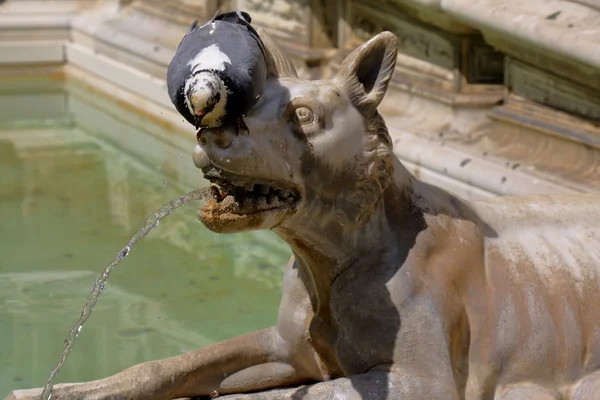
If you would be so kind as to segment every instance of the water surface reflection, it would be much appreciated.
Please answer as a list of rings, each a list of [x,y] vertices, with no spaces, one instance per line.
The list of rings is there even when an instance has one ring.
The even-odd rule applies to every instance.
[[[50,125],[43,127],[16,128],[12,126],[0,127],[0,255],[0,393],[6,394],[13,389],[42,386],[60,354],[64,337],[77,318],[94,281],[103,268],[141,225],[148,214],[175,197],[193,188],[194,183],[181,179],[170,182],[170,176],[155,169],[145,160],[120,149],[115,141],[106,140],[97,132],[89,133],[74,125]],[[281,272],[289,256],[288,248],[271,232],[257,232],[235,235],[218,235],[208,231],[197,221],[193,202],[164,220],[113,273],[105,291],[58,378],[58,382],[98,379],[142,361],[171,356],[274,323],[280,292]],[[171,156],[191,162],[190,154],[170,147]],[[120,123],[121,134],[126,134],[127,124]]]

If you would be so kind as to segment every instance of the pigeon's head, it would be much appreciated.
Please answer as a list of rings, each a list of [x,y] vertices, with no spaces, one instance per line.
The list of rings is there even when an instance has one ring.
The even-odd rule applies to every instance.
[[[219,126],[225,117],[228,90],[222,79],[216,74],[206,71],[201,71],[192,75],[186,80],[183,93],[186,105],[193,118],[196,128],[205,127],[209,128]]]

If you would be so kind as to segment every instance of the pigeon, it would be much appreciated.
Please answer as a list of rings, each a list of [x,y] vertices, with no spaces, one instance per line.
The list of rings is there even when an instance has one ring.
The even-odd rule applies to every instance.
[[[167,88],[170,99],[180,114],[197,129],[218,127],[231,124],[247,129],[242,118],[259,100],[267,79],[267,64],[265,47],[259,35],[251,24],[251,16],[246,12],[240,10],[216,15],[202,26],[198,26],[198,21],[194,21],[181,41],[167,71]]]

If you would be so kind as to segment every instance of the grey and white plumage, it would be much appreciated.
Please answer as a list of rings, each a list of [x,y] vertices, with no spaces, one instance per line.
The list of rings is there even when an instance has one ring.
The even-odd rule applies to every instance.
[[[212,128],[241,121],[246,112],[256,104],[265,86],[267,71],[264,45],[257,32],[250,24],[251,18],[247,12],[235,11],[217,15],[202,26],[198,26],[198,20],[194,22],[182,40],[167,70],[167,88],[171,100],[180,114],[197,128],[208,127]]]

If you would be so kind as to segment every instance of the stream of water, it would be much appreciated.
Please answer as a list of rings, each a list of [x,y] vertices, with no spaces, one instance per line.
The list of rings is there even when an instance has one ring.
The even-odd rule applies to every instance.
[[[64,343],[64,349],[59,361],[55,367],[51,372],[42,393],[42,400],[50,400],[52,396],[53,381],[60,371],[84,325],[90,316],[104,288],[110,274],[115,267],[127,257],[134,245],[151,231],[158,226],[160,220],[168,216],[176,209],[191,201],[198,200],[204,200],[208,194],[208,188],[194,190],[171,201],[152,214],[145,220],[144,224],[131,238],[126,245],[121,249],[110,263],[106,267],[102,273],[97,279],[91,292],[87,298],[80,317],[68,334]]]

